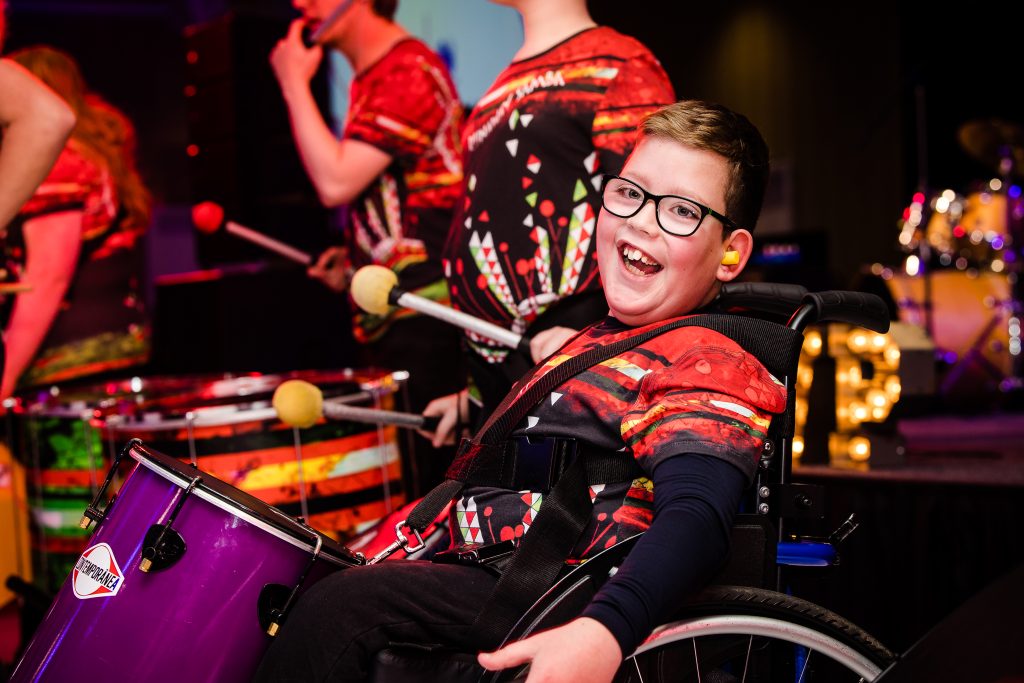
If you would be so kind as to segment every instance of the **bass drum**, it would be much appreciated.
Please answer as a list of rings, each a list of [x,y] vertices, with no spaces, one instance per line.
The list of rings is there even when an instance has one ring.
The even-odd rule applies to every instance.
[[[14,423],[13,455],[25,467],[29,500],[31,549],[34,583],[52,595],[75,565],[89,536],[78,524],[83,511],[94,496],[117,449],[133,437],[141,438],[163,453],[179,458],[307,523],[335,540],[344,540],[367,529],[406,501],[395,427],[323,420],[307,429],[293,429],[279,421],[271,404],[273,390],[286,379],[302,379],[320,387],[325,396],[366,407],[389,409],[402,380],[401,374],[381,371],[343,369],[273,374],[132,377],[98,384],[56,387],[21,397],[11,412]]]
[[[940,379],[940,393],[945,397],[954,398],[991,397],[1005,379],[1013,373],[1013,358],[1010,352],[1010,321],[1012,310],[1011,285],[1006,274],[988,272],[970,273],[954,270],[932,271],[927,277],[896,274],[883,280],[899,320],[919,326],[930,332],[938,358],[944,366]],[[927,314],[926,285],[929,290],[931,314],[930,328]]]

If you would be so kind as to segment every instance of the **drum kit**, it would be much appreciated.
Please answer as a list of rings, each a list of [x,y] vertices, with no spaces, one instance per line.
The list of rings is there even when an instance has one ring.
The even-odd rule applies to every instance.
[[[2,540],[17,556],[13,572],[54,598],[24,652],[11,681],[70,680],[88,668],[110,680],[249,681],[272,636],[299,592],[336,569],[368,563],[381,549],[393,545],[406,509],[396,426],[414,426],[388,416],[419,418],[390,410],[407,373],[348,369],[279,374],[134,377],[72,388],[56,387],[7,402],[7,435],[27,492],[23,530]],[[318,387],[330,409],[301,427],[280,419],[271,395],[282,385],[301,381]],[[429,540],[439,540],[448,530],[440,516]]]
[[[944,368],[939,389],[943,398],[971,401],[1016,395],[1024,386],[1020,321],[1024,294],[1021,269],[1024,256],[1024,202],[1018,181],[1024,171],[1024,128],[998,119],[970,121],[958,130],[959,143],[967,153],[998,173],[988,181],[973,184],[965,195],[952,189],[916,193],[900,220],[899,242],[906,255],[903,272],[883,274],[902,321],[922,326],[930,334]]]

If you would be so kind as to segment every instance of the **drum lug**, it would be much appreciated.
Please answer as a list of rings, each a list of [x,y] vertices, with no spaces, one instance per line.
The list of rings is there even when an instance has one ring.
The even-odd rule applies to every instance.
[[[171,528],[184,503],[192,493],[197,485],[202,484],[202,476],[195,476],[180,495],[171,513],[164,524],[155,524],[151,526],[145,537],[139,569],[145,573],[153,569],[158,571],[172,565],[179,559],[186,549],[184,540],[176,531]]]
[[[168,568],[179,560],[186,550],[186,543],[180,534],[168,526],[153,524],[146,534],[139,569],[144,572],[158,571]]]
[[[257,615],[261,629],[271,637],[275,636],[284,618],[287,607],[291,599],[292,590],[283,584],[265,584],[259,595],[257,606]]]
[[[98,490],[92,502],[87,507],[79,523],[80,528],[87,529],[92,522],[101,523],[109,511],[116,497],[112,496],[107,505],[101,509],[100,503],[115,475],[121,462],[128,454],[132,448],[142,444],[141,440],[133,437],[115,457],[104,481]]]

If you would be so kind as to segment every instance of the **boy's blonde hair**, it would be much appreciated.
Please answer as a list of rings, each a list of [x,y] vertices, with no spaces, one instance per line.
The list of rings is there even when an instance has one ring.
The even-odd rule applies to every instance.
[[[730,163],[730,182],[726,194],[725,214],[740,227],[753,231],[761,210],[769,175],[769,153],[767,145],[758,130],[746,117],[718,104],[696,100],[684,100],[664,107],[648,115],[639,126],[640,136],[654,136],[667,138],[689,147],[711,151],[724,157]]]

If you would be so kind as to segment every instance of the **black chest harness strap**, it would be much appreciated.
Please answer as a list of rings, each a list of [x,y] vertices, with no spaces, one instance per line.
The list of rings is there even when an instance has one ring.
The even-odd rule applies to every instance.
[[[508,445],[510,433],[539,401],[571,377],[671,330],[691,326],[708,328],[729,337],[753,355],[776,377],[786,377],[793,359],[798,356],[802,336],[776,323],[736,315],[707,313],[679,319],[607,345],[599,345],[554,367],[522,392],[521,388],[542,366],[516,384],[473,439],[463,441],[443,483],[431,490],[412,511],[404,525],[420,533],[467,484],[501,486],[516,482],[516,450]],[[472,627],[479,647],[489,649],[499,644],[519,618],[556,580],[593,511],[588,484],[629,481],[642,474],[634,459],[616,451],[582,449],[562,471],[553,488],[544,497],[541,508]]]

